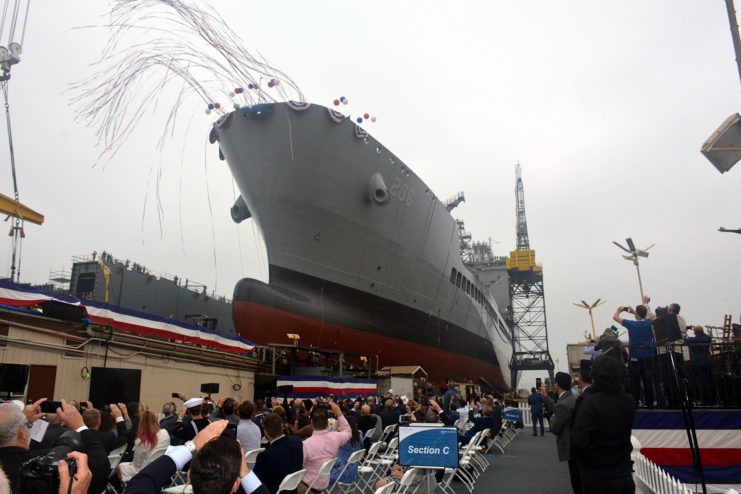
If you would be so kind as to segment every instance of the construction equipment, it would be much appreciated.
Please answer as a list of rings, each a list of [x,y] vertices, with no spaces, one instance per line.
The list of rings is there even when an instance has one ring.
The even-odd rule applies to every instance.
[[[546,370],[553,379],[554,364],[549,351],[542,267],[536,263],[534,250],[530,248],[525,209],[524,192],[520,163],[515,166],[516,182],[515,192],[516,198],[516,215],[517,247],[506,260],[506,267],[509,277],[509,294],[511,302],[509,309],[512,325],[512,340],[513,350],[510,366],[512,378],[512,389],[516,389],[521,372],[531,370]]]

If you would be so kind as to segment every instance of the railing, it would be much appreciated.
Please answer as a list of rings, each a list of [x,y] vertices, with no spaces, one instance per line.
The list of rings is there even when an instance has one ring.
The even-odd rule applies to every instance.
[[[665,494],[693,494],[692,490],[668,474],[640,453],[634,454],[634,473],[633,477],[636,485],[636,494],[658,493]]]
[[[738,389],[741,372],[741,341],[731,341],[715,338],[710,342],[699,343],[692,340],[680,340],[667,344],[644,346],[624,346],[623,358],[626,363],[625,388],[629,393],[631,384],[640,386],[642,392],[633,394],[640,397],[640,406],[650,406],[676,408],[681,407],[682,395],[677,387],[677,376],[686,387],[689,396],[695,406],[702,406],[736,408],[741,406],[741,394]],[[637,360],[627,357],[631,350],[635,353],[647,353],[646,357]],[[584,355],[584,359],[589,359],[589,355]],[[647,384],[649,393],[647,401]]]

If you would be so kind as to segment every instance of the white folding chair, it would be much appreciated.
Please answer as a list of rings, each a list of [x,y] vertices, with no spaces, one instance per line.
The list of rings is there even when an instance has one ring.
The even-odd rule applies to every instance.
[[[313,488],[317,481],[321,477],[328,477],[331,471],[337,460],[337,458],[333,458],[324,462],[320,468],[316,476],[308,487],[307,491],[312,491]]]
[[[414,481],[418,478],[419,475],[424,475],[424,470],[417,468],[411,468],[406,471],[399,482],[397,492],[399,494],[403,494],[407,492],[414,485]]]
[[[359,477],[359,473],[353,481],[349,483],[341,482],[340,480],[344,474],[348,467],[361,461],[361,460],[365,454],[365,450],[361,448],[361,449],[352,453],[348,458],[346,463],[340,472],[335,483],[330,485],[329,489],[327,490],[327,494],[331,494],[334,488],[337,487],[344,493],[348,491],[355,483]]]
[[[278,491],[274,494],[279,494],[280,492],[287,491],[295,490],[302,480],[307,470],[303,469],[290,474],[285,477],[279,486]]]
[[[262,452],[265,451],[265,448],[257,448],[245,452],[245,460],[248,465],[249,466],[253,465],[256,461],[257,456]]]
[[[390,483],[375,490],[374,494],[391,494],[396,485],[395,483]]]
[[[359,477],[357,483],[362,485],[360,490],[363,491],[372,488],[376,470],[380,462],[379,451],[383,443],[380,440],[371,445],[362,463],[358,468]]]
[[[384,429],[380,439],[378,440],[381,442],[386,442],[391,436],[394,432],[396,428],[396,424],[393,424],[388,426]]]

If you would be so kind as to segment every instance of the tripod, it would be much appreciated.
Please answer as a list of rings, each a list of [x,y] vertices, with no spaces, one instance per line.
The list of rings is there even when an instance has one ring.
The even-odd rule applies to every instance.
[[[667,340],[665,343],[667,352],[669,356],[671,364],[674,383],[679,393],[682,404],[682,415],[693,462],[693,467],[701,482],[703,494],[707,494],[707,490],[697,437],[694,419],[692,402],[689,397],[686,377],[680,378],[677,367],[671,341]]]

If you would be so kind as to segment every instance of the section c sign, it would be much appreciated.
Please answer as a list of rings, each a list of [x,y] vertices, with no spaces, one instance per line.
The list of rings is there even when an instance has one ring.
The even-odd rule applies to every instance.
[[[405,466],[429,468],[458,468],[458,436],[456,427],[442,427],[430,425],[399,426],[399,464]]]

